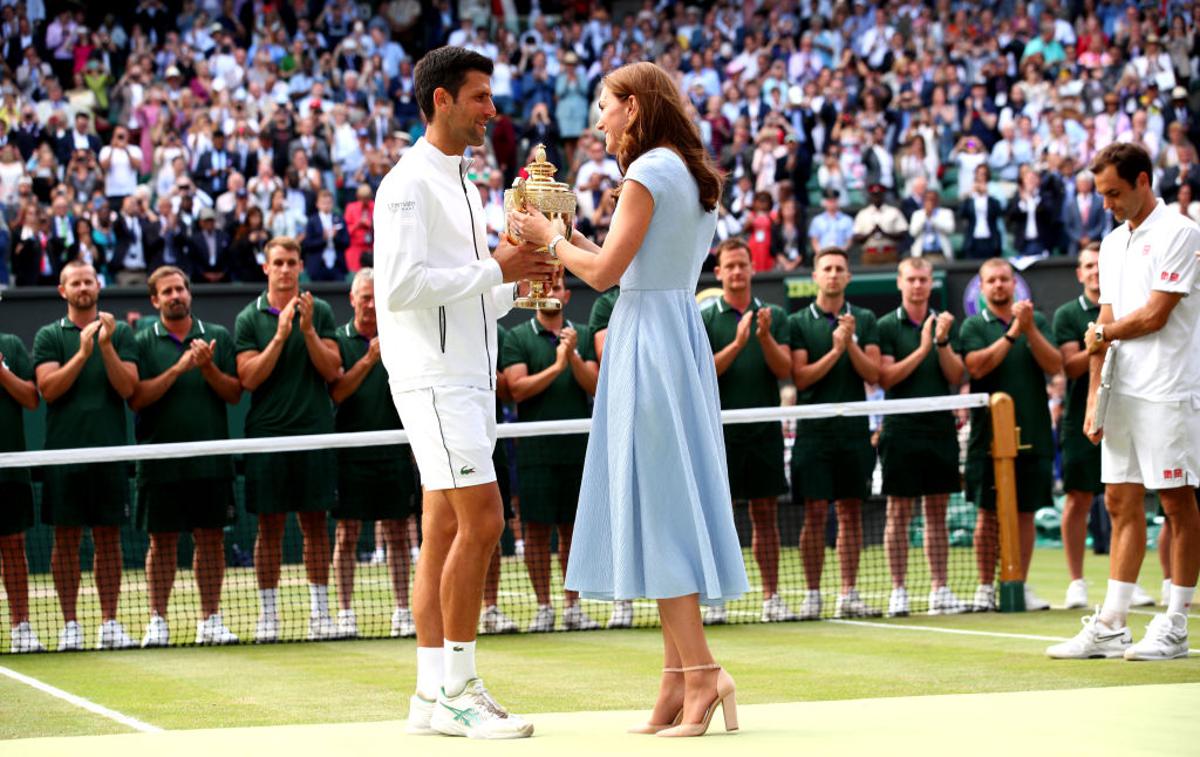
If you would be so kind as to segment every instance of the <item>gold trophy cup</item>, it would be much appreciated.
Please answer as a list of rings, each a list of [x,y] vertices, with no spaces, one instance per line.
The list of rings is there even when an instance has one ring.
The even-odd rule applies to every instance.
[[[539,144],[536,149],[534,161],[525,168],[529,178],[518,177],[504,195],[505,213],[523,211],[527,209],[540,212],[550,220],[557,233],[565,235],[570,233],[576,208],[576,197],[568,185],[554,180],[556,166],[547,162],[545,147]],[[516,299],[515,307],[529,309],[556,311],[562,309],[562,301],[548,295],[543,282],[530,282],[529,295]],[[544,246],[539,252],[546,255],[556,266],[560,261]],[[506,230],[506,235],[515,243],[520,243],[520,238],[514,232]]]

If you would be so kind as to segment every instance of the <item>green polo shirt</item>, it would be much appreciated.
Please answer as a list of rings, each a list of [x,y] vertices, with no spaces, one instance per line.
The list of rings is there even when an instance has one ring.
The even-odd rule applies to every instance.
[[[139,443],[150,444],[219,440],[228,439],[227,404],[206,381],[199,369],[192,369],[180,376],[159,400],[142,409],[135,417],[135,437]],[[193,340],[216,341],[213,362],[218,371],[237,378],[232,337],[224,327],[193,317],[192,328],[182,340],[178,339],[161,323],[157,322],[136,334],[137,360],[140,381],[153,379],[170,369]],[[232,460],[226,455],[138,462],[138,483],[163,483],[182,480],[219,479],[233,477]]]
[[[517,418],[521,422],[563,420],[591,417],[591,396],[579,385],[568,366],[544,391],[517,404]],[[501,368],[524,363],[530,375],[539,373],[554,364],[559,340],[555,334],[542,326],[535,316],[525,323],[515,327],[508,332],[501,355]],[[517,451],[519,464],[582,464],[586,453],[587,434],[540,436],[519,439]],[[577,350],[584,361],[596,361],[591,330],[567,320],[563,324],[578,330]]]
[[[1054,449],[1045,375],[1035,360],[1026,337],[1023,333],[1011,347],[1005,359],[984,378],[971,380],[971,392],[1006,392],[1014,399],[1016,423],[1020,428],[1020,443],[1032,447],[1020,451],[1020,455],[1054,456]],[[969,317],[964,321],[960,335],[962,351],[966,354],[986,348],[1002,338],[1010,325],[986,309],[981,314]],[[990,411],[985,407],[973,409],[968,455],[972,457],[990,457],[992,437]],[[1034,322],[1047,340],[1053,342],[1048,321],[1040,312],[1034,311]]]
[[[768,366],[760,343],[755,333],[756,325],[752,323],[750,337],[725,372],[718,376],[718,386],[722,409],[778,407],[780,403],[779,380]],[[735,341],[738,325],[745,311],[739,311],[722,298],[711,300],[700,312],[714,355]],[[769,309],[772,315],[770,331],[775,341],[786,348],[790,344],[788,315],[781,307],[753,298],[749,310],[756,314],[761,309]],[[724,427],[727,441],[757,436],[767,428],[775,427],[778,431],[779,423],[731,424]]]
[[[0,391],[0,452],[22,452],[26,450],[24,430],[24,407],[6,391]],[[0,332],[0,352],[4,367],[20,379],[30,382],[34,377],[33,366],[29,354],[21,340],[15,335]],[[25,468],[0,468],[0,483],[30,483],[29,469]]]
[[[1090,322],[1099,321],[1100,309],[1099,303],[1092,304],[1082,293],[1076,299],[1069,301],[1057,309],[1053,318],[1054,341],[1060,348],[1068,342],[1078,342],[1082,350],[1084,344],[1084,335]],[[1082,434],[1083,419],[1085,415],[1088,389],[1088,372],[1068,382],[1067,397],[1060,436],[1065,439],[1070,435]]]
[[[588,326],[593,335],[608,328],[612,313],[620,293],[620,287],[613,287],[601,295],[593,304],[589,319]]]
[[[942,396],[956,393],[957,387],[949,385],[941,368],[936,345],[907,378],[885,392],[886,399],[905,399]],[[920,345],[923,323],[914,323],[901,305],[878,320],[880,353],[884,356],[891,356],[898,363],[917,351]],[[886,434],[954,435],[956,427],[955,418],[950,411],[927,413],[903,413],[887,416],[884,426]],[[951,326],[950,345],[955,352],[959,351],[959,325],[956,320]],[[930,307],[929,315],[935,317],[939,314]]]
[[[94,349],[72,386],[53,403],[47,403],[45,449],[65,449],[80,447],[123,445],[127,443],[126,414],[125,402],[111,385],[106,372],[97,335]],[[34,340],[33,359],[35,367],[45,363],[65,364],[79,351],[80,329],[65,317],[39,329]],[[137,352],[133,329],[119,320],[111,341],[121,361],[136,362]]]
[[[311,362],[299,323],[299,313],[297,309],[294,324],[273,371],[251,395],[251,405],[245,422],[245,434],[249,437],[328,433],[333,431],[333,410],[326,383]],[[265,291],[240,312],[235,323],[235,345],[237,353],[265,350],[277,330],[278,312],[269,305]],[[336,330],[332,309],[325,301],[314,297],[313,325],[317,334],[321,339],[336,339]]]
[[[838,314],[824,312],[813,303],[789,316],[790,346],[792,350],[805,349],[810,364],[818,361],[833,348],[832,334],[837,325],[838,315],[851,314],[856,318],[856,340],[861,348],[879,344],[879,333],[875,314],[869,310],[846,303]],[[847,351],[843,353],[830,371],[815,384],[800,392],[798,399],[801,404],[866,401],[866,392],[863,379],[854,368]],[[868,418],[863,416],[846,418],[826,418],[803,421],[801,425],[805,435],[825,435],[852,436],[869,434]]]
[[[335,427],[338,433],[398,430],[403,427],[392,398],[386,370],[381,361],[373,365],[358,389],[336,408]],[[352,320],[337,329],[336,336],[344,370],[349,371],[368,353],[371,339],[359,333]],[[340,462],[369,462],[383,460],[408,460],[408,445],[377,445],[340,449],[339,456]]]

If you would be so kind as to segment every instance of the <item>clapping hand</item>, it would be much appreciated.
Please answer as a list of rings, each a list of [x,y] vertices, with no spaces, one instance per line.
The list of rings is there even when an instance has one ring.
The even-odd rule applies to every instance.
[[[937,320],[936,316],[929,314],[922,325],[920,337],[919,347],[922,351],[927,352],[932,348],[934,340],[934,330]]]
[[[1012,309],[1013,319],[1018,325],[1019,331],[1028,333],[1034,324],[1033,315],[1034,311],[1032,302],[1025,300],[1015,302]]]
[[[115,318],[111,313],[105,312],[101,312],[98,319],[99,327],[99,341],[101,345],[106,345],[111,344],[111,340],[116,328],[116,323]]]
[[[208,343],[199,339],[195,339],[190,344],[190,348],[196,367],[204,368],[212,364],[213,358],[215,353],[216,343],[215,339]]]
[[[942,312],[937,317],[935,329],[935,341],[939,343],[945,343],[950,337],[951,328],[955,319],[953,314],[948,312]]]
[[[759,340],[763,340],[770,336],[770,331],[772,323],[772,311],[768,308],[763,307],[757,311],[756,320],[756,336]]]
[[[752,325],[755,321],[755,315],[753,311],[748,311],[743,314],[738,323],[735,334],[735,341],[739,348],[744,347],[748,341],[750,332]]]
[[[300,298],[294,297],[281,309],[278,315],[277,330],[276,337],[282,341],[286,341],[290,335],[292,329],[295,312]]]
[[[90,323],[81,330],[80,337],[79,354],[83,355],[85,359],[91,356],[95,345],[95,337],[97,332],[101,326],[101,321],[97,320]]]
[[[313,329],[314,298],[311,292],[305,292],[297,298],[297,307],[300,313],[300,327],[303,333],[311,333]]]

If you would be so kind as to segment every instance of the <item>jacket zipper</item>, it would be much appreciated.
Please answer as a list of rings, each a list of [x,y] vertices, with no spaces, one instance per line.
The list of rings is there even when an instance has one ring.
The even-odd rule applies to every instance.
[[[485,350],[487,361],[487,371],[489,378],[489,388],[495,391],[495,365],[490,356],[490,345],[488,341],[487,316],[484,296],[481,292],[480,300],[485,342]],[[469,202],[469,195],[465,183],[465,179],[460,172],[460,181],[469,213],[473,244],[473,250],[478,261],[480,259],[472,209]],[[443,339],[443,353],[444,351],[444,337]]]

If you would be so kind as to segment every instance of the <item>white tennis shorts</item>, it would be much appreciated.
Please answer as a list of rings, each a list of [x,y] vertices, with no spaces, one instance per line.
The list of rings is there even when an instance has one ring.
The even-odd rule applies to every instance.
[[[393,400],[408,436],[419,470],[424,490],[440,490],[469,487],[497,481],[492,456],[496,441],[496,401],[494,391],[472,387],[451,386],[429,388],[393,393]]]
[[[1200,467],[1197,463],[1197,452],[1200,448],[1200,410],[1191,401],[1163,402],[1149,401],[1114,393],[1110,398],[1104,423],[1101,451],[1101,478],[1105,484],[1136,483],[1154,490],[1200,485]]]

